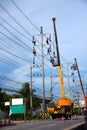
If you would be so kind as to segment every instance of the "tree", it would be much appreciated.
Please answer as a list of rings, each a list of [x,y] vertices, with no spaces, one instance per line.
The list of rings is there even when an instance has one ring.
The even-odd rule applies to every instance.
[[[30,107],[30,88],[29,83],[24,83],[22,87],[19,92],[23,97],[25,99],[26,107],[26,114],[28,114]],[[33,88],[32,93],[33,106],[33,110],[37,109],[35,108],[40,108],[40,105],[41,99],[39,98],[35,95],[34,94],[35,90]]]
[[[24,101],[26,105],[26,114],[28,114],[29,106],[30,103],[29,98],[30,93],[29,88],[29,83],[24,83],[22,87],[19,92],[23,97],[24,99]]]
[[[5,106],[5,102],[10,102],[11,98],[12,100],[13,95],[9,94],[6,93],[1,91],[0,94],[0,110],[3,111],[4,111],[8,113],[9,112],[9,108]]]

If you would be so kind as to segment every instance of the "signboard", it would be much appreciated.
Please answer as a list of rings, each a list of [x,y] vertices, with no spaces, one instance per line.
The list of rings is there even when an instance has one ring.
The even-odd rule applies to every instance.
[[[10,106],[10,102],[5,102],[5,106]]]
[[[23,105],[19,105],[15,106],[10,106],[10,115],[13,114],[24,114],[25,110],[25,106]]]
[[[13,98],[12,101],[12,105],[23,105],[23,98]]]

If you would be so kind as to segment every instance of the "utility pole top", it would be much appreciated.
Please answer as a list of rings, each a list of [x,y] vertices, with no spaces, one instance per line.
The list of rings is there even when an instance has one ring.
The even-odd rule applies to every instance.
[[[54,21],[57,19],[54,17],[51,19]]]
[[[40,30],[40,34],[43,34],[43,27],[41,25]]]

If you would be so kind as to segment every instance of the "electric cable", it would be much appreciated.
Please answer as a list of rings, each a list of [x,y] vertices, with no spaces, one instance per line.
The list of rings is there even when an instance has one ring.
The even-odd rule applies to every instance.
[[[39,31],[40,31],[38,27],[26,16],[28,15],[25,15],[25,14],[19,7],[14,0],[11,0],[12,2],[21,13],[29,22],[30,23]]]
[[[5,9],[1,3],[0,2],[0,7],[13,19],[13,21],[15,21],[20,27],[21,28],[30,36],[32,37],[32,35],[20,24],[9,12]]]

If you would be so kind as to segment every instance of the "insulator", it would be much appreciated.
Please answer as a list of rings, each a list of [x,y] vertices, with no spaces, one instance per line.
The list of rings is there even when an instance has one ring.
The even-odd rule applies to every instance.
[[[33,57],[33,64],[35,64],[35,57]]]
[[[73,77],[73,81],[74,83],[74,79]]]
[[[36,40],[35,40],[33,35],[32,44],[33,42],[35,46],[36,44]]]
[[[47,54],[50,54],[51,50],[50,46],[47,51]]]
[[[49,36],[49,41],[51,41],[51,33]]]
[[[33,46],[33,54],[36,55],[36,50]]]
[[[33,54],[36,55],[36,50],[33,50]]]

